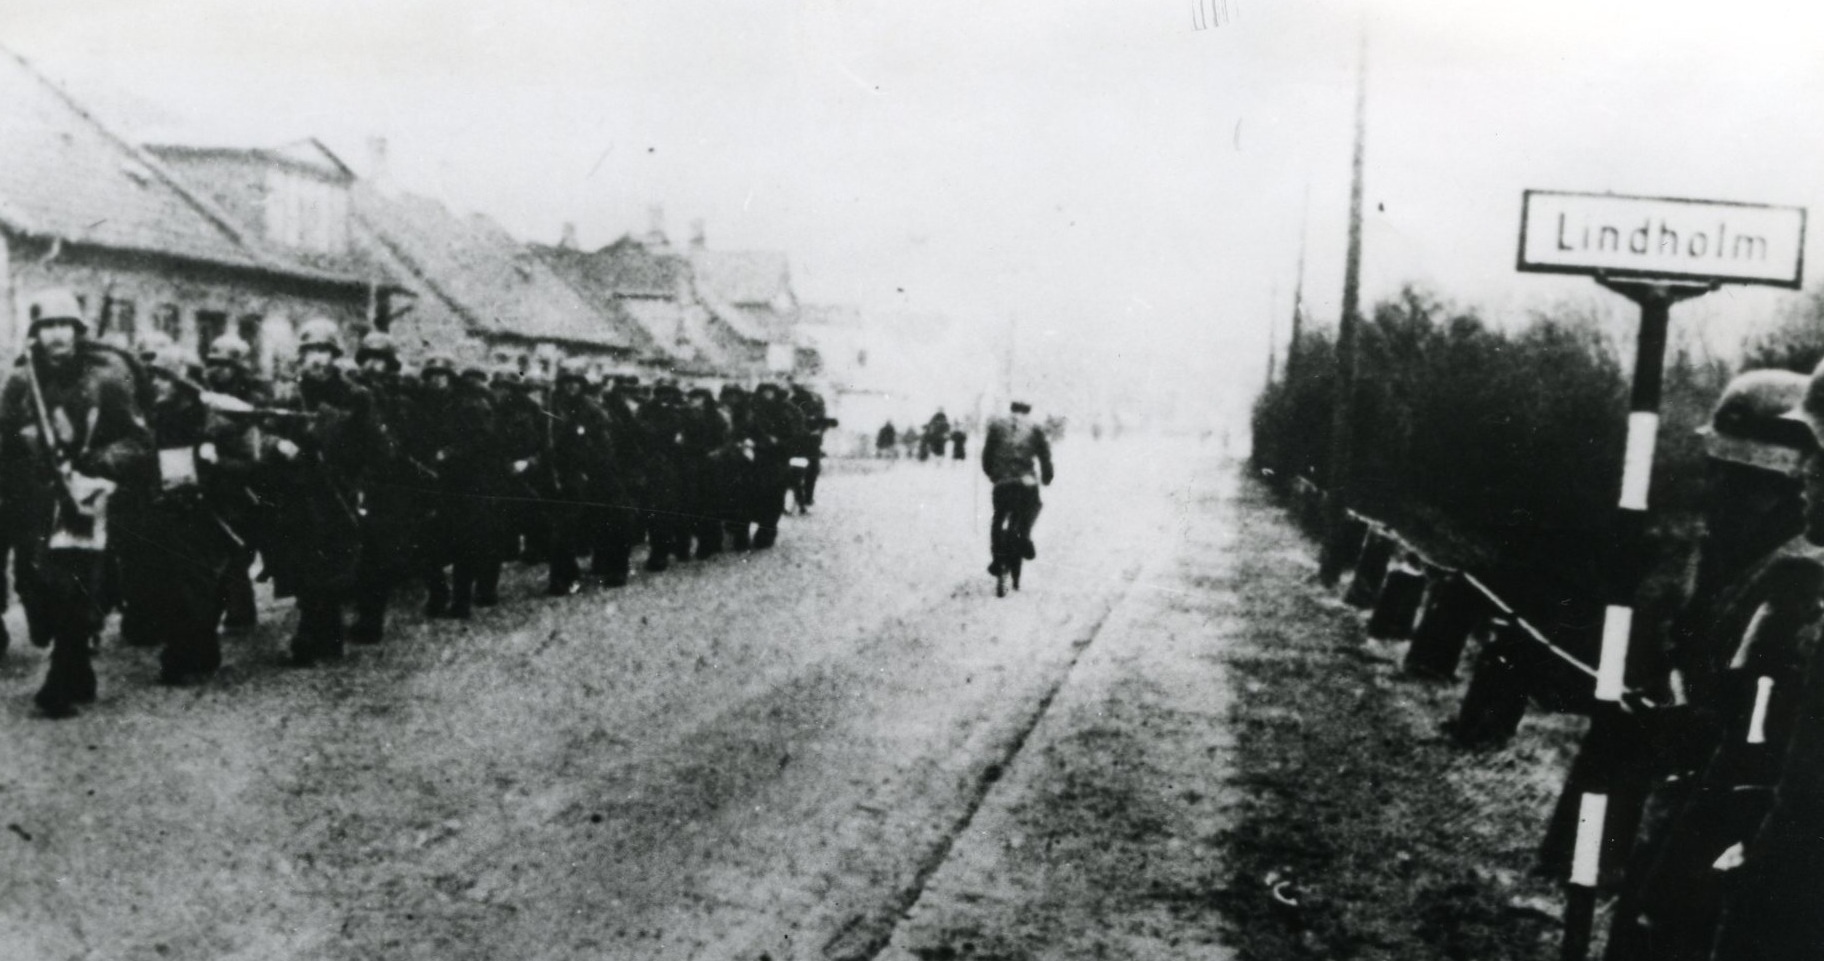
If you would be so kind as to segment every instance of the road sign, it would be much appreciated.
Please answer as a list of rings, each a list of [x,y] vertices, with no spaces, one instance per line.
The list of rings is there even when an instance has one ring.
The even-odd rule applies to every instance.
[[[1600,275],[1617,278],[1647,278],[1769,285],[1796,288],[1801,287],[1806,210],[1802,208],[1692,200],[1530,190],[1524,192],[1518,265],[1520,271]]]

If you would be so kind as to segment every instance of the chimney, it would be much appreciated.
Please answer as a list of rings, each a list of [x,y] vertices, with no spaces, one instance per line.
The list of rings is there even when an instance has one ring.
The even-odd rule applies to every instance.
[[[367,178],[375,189],[385,191],[391,188],[390,172],[388,160],[388,142],[386,137],[381,134],[367,137],[368,167]]]
[[[575,250],[579,248],[576,226],[574,222],[565,222],[562,226],[562,234],[558,247],[564,250]]]
[[[706,244],[705,221],[700,218],[691,221],[691,229],[690,246],[694,249],[704,249]]]
[[[649,207],[649,230],[645,238],[645,243],[651,246],[661,247],[669,244],[664,229],[664,206],[655,204]]]

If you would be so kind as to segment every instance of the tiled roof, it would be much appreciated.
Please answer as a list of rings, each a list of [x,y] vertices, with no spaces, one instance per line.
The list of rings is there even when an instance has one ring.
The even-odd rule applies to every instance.
[[[689,251],[688,258],[699,287],[708,296],[740,306],[768,304],[791,299],[788,260],[782,252],[722,251],[697,248]]]
[[[147,153],[112,132],[16,54],[0,48],[0,224],[16,233],[117,249],[139,251],[339,283],[361,283],[361,278],[311,268],[266,250],[237,223]]]
[[[629,236],[624,237],[588,256],[596,265],[593,274],[600,285],[623,297],[676,298],[678,290],[680,274],[688,269],[687,265],[674,255],[661,255]]]
[[[796,304],[791,289],[786,255],[769,252],[717,251],[692,248],[688,256],[697,295],[718,318],[744,339],[755,342],[781,343],[791,341]]]
[[[677,338],[662,340],[632,315],[618,298],[604,274],[602,261],[584,252],[568,248],[537,245],[528,246],[560,278],[575,290],[603,316],[605,321],[621,329],[638,353],[659,360],[674,359],[678,353],[670,347]]]
[[[406,266],[422,284],[453,307],[473,333],[575,343],[628,351],[636,348],[628,333],[610,322],[545,263],[492,220],[478,214],[460,219],[434,200],[408,195],[383,195],[365,184],[356,184],[353,193],[356,220]]]

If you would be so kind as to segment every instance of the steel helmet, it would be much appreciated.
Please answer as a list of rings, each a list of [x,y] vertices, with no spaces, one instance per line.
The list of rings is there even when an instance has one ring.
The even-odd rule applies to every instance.
[[[51,288],[35,294],[29,303],[30,330],[35,330],[39,324],[53,322],[72,322],[86,333],[89,328],[83,314],[81,303],[73,292],[66,288]]]
[[[162,330],[152,329],[141,334],[137,340],[137,353],[140,359],[145,362],[151,362],[159,352],[175,343],[172,337]]]
[[[587,383],[590,371],[590,365],[586,359],[577,357],[561,359],[556,377],[558,383],[570,380]]]
[[[424,360],[420,372],[420,377],[427,377],[434,373],[442,373],[453,377],[456,371],[454,359],[447,353],[438,352],[430,355]]]
[[[367,360],[375,358],[384,359],[391,370],[397,371],[401,365],[394,340],[387,333],[380,331],[371,331],[361,339],[354,357],[356,364],[365,364]]]
[[[224,333],[216,338],[209,344],[206,357],[207,362],[213,364],[228,364],[245,368],[252,358],[252,346],[236,333]]]
[[[318,316],[305,321],[299,328],[296,339],[297,348],[300,353],[311,348],[321,347],[330,349],[339,357],[344,351],[341,341],[341,333],[337,324],[329,318]]]
[[[170,343],[158,349],[148,362],[152,367],[175,375],[186,376],[196,364],[194,354],[177,343]]]

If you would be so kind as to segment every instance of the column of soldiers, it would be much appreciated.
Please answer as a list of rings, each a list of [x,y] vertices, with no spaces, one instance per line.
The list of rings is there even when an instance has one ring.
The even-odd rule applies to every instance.
[[[790,489],[801,512],[812,504],[827,419],[822,399],[803,386],[683,390],[669,378],[647,386],[631,375],[596,384],[585,361],[565,360],[550,384],[510,366],[490,369],[434,354],[409,376],[388,334],[370,332],[347,357],[337,324],[319,317],[298,328],[294,377],[269,384],[254,370],[251,346],[232,333],[214,340],[200,361],[167,339],[149,335],[132,352],[91,339],[76,297],[50,290],[31,301],[28,345],[0,392],[0,526],[33,643],[51,648],[49,668],[35,700],[44,716],[69,717],[97,695],[91,658],[108,615],[119,610],[123,642],[160,648],[161,682],[180,686],[205,680],[221,665],[221,631],[254,623],[253,562],[276,596],[296,598],[297,624],[287,656],[303,667],[342,657],[345,643],[380,644],[391,600],[405,589],[422,587],[426,616],[461,620],[499,602],[502,566],[512,560],[547,564],[549,596],[574,595],[584,584],[582,563],[605,588],[627,585],[636,546],[646,543],[645,571],[662,572],[674,563],[774,545]]]

